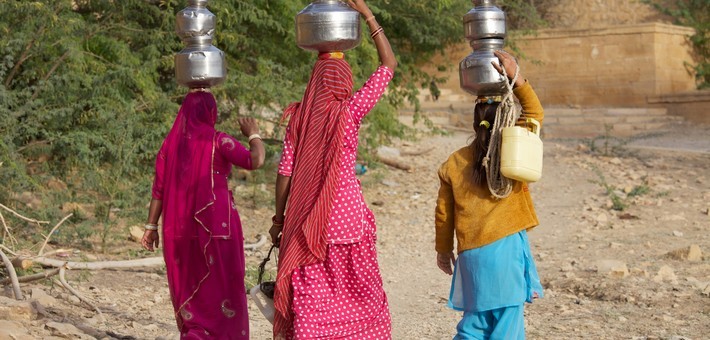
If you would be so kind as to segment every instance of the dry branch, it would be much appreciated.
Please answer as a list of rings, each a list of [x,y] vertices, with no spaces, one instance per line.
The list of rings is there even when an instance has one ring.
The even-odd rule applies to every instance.
[[[155,267],[163,265],[164,261],[162,257],[156,257],[133,260],[119,261],[109,261],[87,262],[72,262],[47,258],[48,257],[37,257],[31,259],[35,262],[45,266],[59,268],[66,266],[73,269],[95,270],[108,269],[120,269],[146,267]]]
[[[26,217],[18,213],[13,210],[2,204],[0,204],[0,208],[3,208],[17,217],[25,221],[33,223],[42,224],[47,224],[50,222],[46,221],[40,221],[29,218]]]
[[[7,224],[1,212],[0,215],[0,221],[2,222],[4,229],[4,235],[3,240],[8,239],[9,239],[13,246],[17,244],[17,241],[12,235],[8,225]]]
[[[17,256],[17,253],[5,246],[1,244],[0,245],[0,249],[2,249],[6,252],[14,256]]]
[[[15,297],[18,300],[23,300],[23,298],[16,272],[12,263],[5,253],[0,250],[0,255],[4,264],[7,269],[12,284]]]
[[[74,295],[81,301],[85,303],[94,309],[97,313],[102,321],[103,322],[107,322],[103,315],[100,309],[84,297],[77,291],[71,286],[68,283],[65,278],[66,266],[59,267],[59,281],[61,285],[67,290]]]
[[[423,155],[430,152],[436,148],[432,146],[431,148],[414,151],[400,151],[400,154],[403,156],[418,156]]]
[[[379,156],[378,158],[382,163],[387,165],[401,170],[410,171],[412,170],[411,165],[410,165],[403,161],[391,158]]]
[[[21,258],[15,258],[11,260],[11,262],[15,268],[19,268],[23,270],[25,270],[29,268],[33,265],[33,261],[31,259]]]
[[[40,273],[18,277],[18,283],[26,283],[35,281],[49,278],[59,273],[59,267],[54,269],[50,270]],[[11,279],[7,278],[0,281],[0,285],[5,285],[9,283]]]
[[[38,253],[38,256],[42,256],[43,254],[44,249],[46,246],[49,240],[53,234],[66,220],[72,216],[73,216],[73,213],[70,213],[70,214],[66,216],[59,222],[54,226],[46,237],[44,242]]]

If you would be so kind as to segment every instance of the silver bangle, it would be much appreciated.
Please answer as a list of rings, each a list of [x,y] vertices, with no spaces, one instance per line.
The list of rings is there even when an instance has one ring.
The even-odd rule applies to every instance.
[[[262,139],[260,135],[258,134],[253,134],[248,137],[248,141],[250,142],[255,139]]]
[[[157,231],[158,229],[158,225],[156,224],[146,224],[144,227],[145,230]]]

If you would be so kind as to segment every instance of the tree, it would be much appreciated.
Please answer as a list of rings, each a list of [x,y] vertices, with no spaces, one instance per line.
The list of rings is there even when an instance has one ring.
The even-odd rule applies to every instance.
[[[90,217],[79,215],[74,224],[88,226],[97,221],[109,225],[115,216],[143,216],[143,204],[148,197],[155,153],[171,124],[185,91],[175,84],[173,55],[184,47],[174,31],[175,14],[186,6],[186,1],[168,0],[40,0],[8,0],[0,2],[0,30],[4,38],[0,48],[0,201],[20,206],[13,193],[32,192],[53,202],[44,212],[48,218],[57,219],[62,202],[83,202],[96,206]],[[236,132],[235,115],[252,115],[272,120],[287,103],[301,99],[315,56],[295,47],[294,15],[308,3],[303,0],[220,0],[210,2],[210,10],[217,15],[218,27],[214,44],[227,54],[228,80],[214,91],[220,103],[221,129]],[[400,67],[387,96],[367,119],[364,144],[371,148],[391,137],[403,137],[408,130],[396,120],[396,110],[408,101],[415,103],[419,85],[432,79],[418,67],[449,46],[464,41],[461,18],[472,6],[466,0],[416,0],[371,0],[370,4],[391,41],[399,58]],[[348,53],[356,83],[361,84],[378,65],[376,50],[370,39],[363,39],[361,46]],[[508,0],[511,10],[527,4],[527,0]],[[54,190],[45,190],[48,183],[55,183]]]
[[[671,16],[676,24],[690,27],[696,30],[695,34],[689,37],[689,41],[693,47],[696,57],[694,64],[686,63],[687,66],[692,69],[695,74],[696,82],[698,89],[710,88],[710,1],[706,0],[679,0],[675,1],[643,0],[643,2],[650,4],[662,13]]]

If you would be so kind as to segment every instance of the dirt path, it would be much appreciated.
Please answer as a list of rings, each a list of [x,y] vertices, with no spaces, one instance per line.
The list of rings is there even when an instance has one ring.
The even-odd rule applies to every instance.
[[[547,296],[525,309],[529,339],[707,339],[710,328],[710,222],[710,155],[703,153],[679,153],[641,150],[624,157],[594,156],[578,148],[577,143],[559,143],[548,141],[546,145],[545,174],[542,181],[531,187],[541,225],[529,236]],[[461,314],[445,308],[451,279],[436,268],[433,247],[433,212],[438,186],[435,170],[448,154],[467,142],[468,134],[454,133],[448,136],[426,138],[417,143],[394,145],[403,150],[435,149],[423,155],[404,157],[415,167],[412,173],[381,168],[373,170],[361,177],[367,202],[376,214],[378,225],[378,250],[383,277],[391,306],[395,339],[451,339]],[[35,320],[17,320],[18,326],[33,338],[48,338],[54,331],[46,323],[53,321],[83,326],[82,335],[98,330],[141,339],[174,338],[176,333],[163,272],[120,272],[104,271],[90,275],[72,273],[70,279],[85,294],[103,307],[109,320],[108,325],[100,324],[92,312],[82,307],[58,288],[39,285],[34,287],[52,295],[43,303],[45,311]],[[247,236],[265,231],[271,212],[270,206],[253,210],[241,209]],[[270,326],[252,304],[250,309],[252,339],[270,339]],[[628,205],[623,212],[611,210],[613,203],[605,189],[592,181],[599,181],[602,173],[606,183],[617,187],[618,205]],[[694,249],[689,256],[666,254],[696,246],[706,254],[698,259]],[[701,129],[697,134],[710,142],[710,132]],[[247,260],[252,266],[259,262],[259,253]],[[624,198],[630,192],[641,193],[636,197]],[[0,300],[0,315],[7,300]]]

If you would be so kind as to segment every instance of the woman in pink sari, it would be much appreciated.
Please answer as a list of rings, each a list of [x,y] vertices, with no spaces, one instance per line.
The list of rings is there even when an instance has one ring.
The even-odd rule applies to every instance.
[[[171,130],[165,139],[158,154],[148,221],[142,243],[144,248],[152,251],[160,244],[157,225],[161,212],[163,217],[163,242],[168,281],[177,323],[182,339],[249,339],[249,328],[244,281],[245,269],[242,228],[234,199],[227,186],[232,164],[251,171],[263,165],[265,154],[255,121],[249,118],[240,119],[241,133],[249,139],[250,151],[230,135],[215,130],[217,115],[217,105],[213,95],[205,90],[192,90],[184,100]]]
[[[380,58],[381,64],[361,89],[353,93],[352,71],[342,52],[320,54],[301,102],[290,105],[284,112],[290,119],[287,130],[276,185],[276,212],[270,233],[274,242],[280,245],[279,261],[274,300],[276,310],[273,334],[276,339],[391,339],[391,326],[389,308],[377,261],[376,246],[376,229],[374,215],[366,205],[354,170],[358,145],[358,133],[362,120],[376,104],[394,75],[397,62],[384,32],[363,0],[352,0],[347,3],[362,14],[369,27]]]

